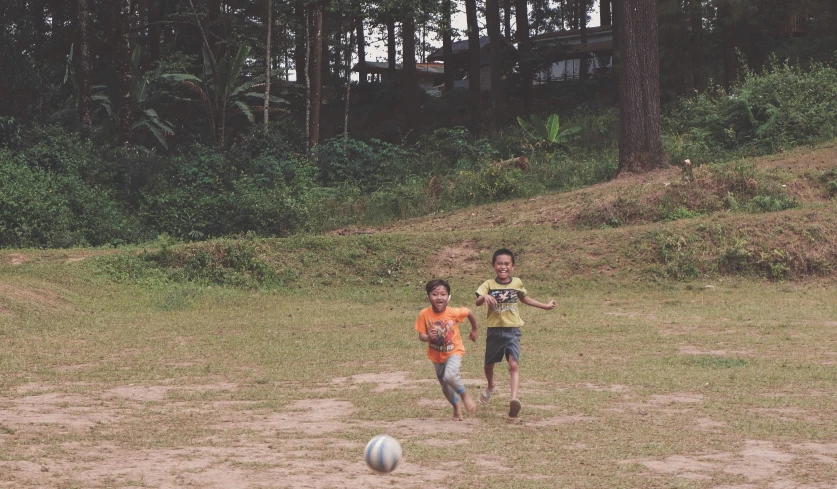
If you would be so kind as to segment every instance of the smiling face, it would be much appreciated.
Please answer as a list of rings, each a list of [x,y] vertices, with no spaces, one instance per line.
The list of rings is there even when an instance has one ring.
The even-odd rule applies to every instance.
[[[493,267],[497,276],[497,282],[501,283],[505,283],[511,280],[512,275],[514,268],[514,264],[511,256],[507,255],[499,255],[495,257]]]
[[[440,313],[444,311],[448,303],[450,296],[447,290],[442,284],[431,290],[428,296],[428,300],[431,304],[433,308],[434,312]]]

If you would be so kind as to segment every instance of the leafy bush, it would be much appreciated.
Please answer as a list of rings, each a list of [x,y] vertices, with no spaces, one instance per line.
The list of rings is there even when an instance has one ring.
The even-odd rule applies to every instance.
[[[323,185],[348,184],[356,185],[366,191],[377,189],[385,185],[401,181],[409,169],[405,167],[404,163],[407,153],[400,147],[381,141],[373,139],[368,143],[350,138],[340,136],[327,141],[315,148],[316,158],[320,173],[320,181]]]
[[[458,170],[469,170],[475,167],[481,160],[494,158],[495,152],[492,143],[484,139],[475,139],[465,127],[455,127],[438,129],[421,137],[411,152],[411,170],[414,175],[425,175],[430,176],[451,174]]]
[[[65,175],[29,167],[21,157],[14,158],[7,152],[0,152],[0,247],[68,247],[82,245],[118,244],[135,241],[143,236],[138,222],[118,206],[112,194],[97,187],[90,187],[75,175]]]
[[[678,236],[667,231],[652,231],[643,236],[642,240],[651,244],[654,259],[659,265],[650,270],[651,274],[658,277],[679,280],[689,280],[697,278],[700,274],[699,260],[693,245],[696,238],[690,237]]]
[[[756,153],[767,153],[795,145],[831,138],[837,136],[837,68],[815,63],[807,72],[797,65],[785,64],[779,65],[774,62],[761,75],[746,70],[742,83],[726,92],[722,90],[714,94],[704,93],[692,98],[685,98],[666,118],[670,132],[677,135],[674,142],[669,138],[669,146],[674,148],[680,157],[687,148],[702,156],[701,148],[709,150],[720,147],[729,150],[745,148]],[[696,165],[709,160],[686,154]]]
[[[22,140],[22,129],[20,123],[13,117],[0,116],[0,148],[5,148],[7,147],[14,148],[20,145]]]
[[[274,271],[263,261],[256,256],[256,245],[254,241],[246,239],[233,241],[213,241],[190,246],[171,246],[171,241],[164,237],[159,250],[150,252],[146,250],[139,255],[119,255],[100,259],[100,268],[115,281],[148,284],[172,282],[179,283],[191,283],[255,289],[272,287],[283,283]]]

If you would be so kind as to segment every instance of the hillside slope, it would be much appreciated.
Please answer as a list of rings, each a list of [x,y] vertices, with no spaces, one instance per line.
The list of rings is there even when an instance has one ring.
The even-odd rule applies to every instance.
[[[437,256],[444,263],[456,262],[455,257],[472,253],[485,257],[495,246],[506,245],[520,248],[540,272],[555,277],[591,278],[603,275],[633,280],[647,277],[686,280],[708,275],[752,275],[777,280],[831,277],[837,270],[837,169],[837,146],[833,143],[816,148],[806,147],[783,154],[750,159],[719,166],[696,168],[689,179],[679,166],[642,175],[631,175],[574,191],[474,207],[440,215],[404,221],[377,230],[341,230],[338,235],[368,234],[400,235],[403,243],[427,233],[435,234],[443,245]],[[458,236],[461,246],[448,242]]]
[[[406,220],[379,230],[386,232],[489,229],[504,226],[523,227],[527,226],[578,227],[578,220],[585,211],[597,206],[604,207],[617,201],[631,199],[648,202],[665,193],[667,188],[682,183],[683,173],[678,166],[641,175],[631,175],[570,192],[553,194],[530,199],[510,201],[462,210],[435,217]],[[788,153],[747,160],[743,163],[788,182],[788,192],[802,203],[803,207],[826,203],[831,199],[820,182],[815,181],[822,175],[837,171],[837,145],[832,144],[814,149],[809,147],[796,149]]]
[[[158,243],[142,247],[92,250],[0,251],[0,265],[93,263],[116,280],[145,282],[168,280],[251,287],[293,284],[297,287],[329,287],[368,284],[417,286],[429,277],[465,278],[470,283],[484,275],[493,250],[504,245],[517,251],[529,277],[554,284],[558,281],[595,281],[692,280],[705,277],[740,276],[774,280],[834,279],[837,273],[837,147],[834,143],[817,148],[801,148],[787,154],[695,169],[688,177],[678,168],[625,177],[575,191],[474,207],[454,212],[405,221],[380,229],[346,229],[320,236],[302,235],[284,239],[226,239],[177,245]]]

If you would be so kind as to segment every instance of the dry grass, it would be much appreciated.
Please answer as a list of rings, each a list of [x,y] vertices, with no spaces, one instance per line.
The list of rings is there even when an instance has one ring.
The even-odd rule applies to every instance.
[[[457,487],[779,487],[826,488],[837,476],[837,411],[833,386],[837,352],[832,288],[733,281],[670,287],[567,286],[553,296],[554,284],[532,279],[527,284],[536,297],[557,296],[561,306],[551,313],[527,308],[523,352],[523,416],[517,423],[506,419],[507,374],[500,373],[500,391],[494,402],[460,424],[449,420],[449,411],[410,325],[422,304],[420,293],[412,288],[335,289],[314,297],[305,292],[244,293],[226,290],[202,290],[175,311],[164,305],[182,291],[172,288],[152,292],[122,285],[103,290],[100,283],[76,284],[75,291],[52,289],[79,310],[48,309],[25,294],[4,298],[16,315],[0,317],[0,337],[4,342],[2,362],[0,487],[315,487],[424,487],[428,482]],[[360,460],[364,442],[380,431],[397,437],[404,446],[406,461],[392,476],[372,475]],[[470,345],[464,368],[466,383],[475,394],[482,385],[479,345]],[[5,267],[1,275],[22,291],[45,286]]]
[[[538,200],[483,207],[465,214],[402,226],[396,232],[256,242],[261,258],[290,279],[285,287],[261,292],[168,283],[114,283],[100,272],[93,251],[54,252],[14,251],[0,257],[0,488],[270,488],[415,488],[441,485],[458,488],[832,488],[837,477],[837,402],[834,385],[837,362],[837,313],[831,272],[770,282],[758,271],[743,278],[714,271],[680,283],[665,277],[691,264],[718,264],[717,252],[733,245],[712,241],[719,236],[747,236],[749,252],[778,249],[803,261],[833,261],[836,223],[830,201],[814,207],[763,215],[724,215],[615,229],[580,231],[567,226],[538,226],[539,217],[562,210],[545,204],[565,197],[549,196]],[[518,272],[535,298],[559,300],[555,311],[524,309],[522,419],[507,419],[508,375],[499,369],[499,395],[465,422],[454,422],[411,324],[423,304],[422,283],[433,275],[451,278],[455,305],[471,305],[472,290],[490,274],[490,252],[501,244],[519,251]],[[360,456],[367,440],[380,432],[400,439],[406,460],[392,475],[376,475],[366,468]],[[469,346],[463,369],[466,385],[475,395],[483,386],[480,342]],[[507,222],[473,230],[490,214]],[[620,180],[606,185],[631,190],[630,182]],[[608,195],[607,186],[587,190]]]

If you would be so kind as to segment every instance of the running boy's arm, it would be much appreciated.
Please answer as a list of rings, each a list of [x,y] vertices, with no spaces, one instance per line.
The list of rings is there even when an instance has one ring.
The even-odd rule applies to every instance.
[[[546,310],[550,310],[556,307],[556,301],[553,299],[546,303],[542,303],[528,296],[524,296],[519,300],[527,305],[535,307]]]
[[[477,321],[475,316],[473,312],[469,308],[468,315],[468,320],[471,325],[471,330],[469,334],[469,338],[472,342],[476,342],[478,334],[478,330]]]
[[[497,299],[490,294],[490,289],[487,284],[489,283],[486,282],[478,288],[476,292],[477,298],[474,304],[479,307],[485,303],[489,309],[494,309],[497,305]]]

